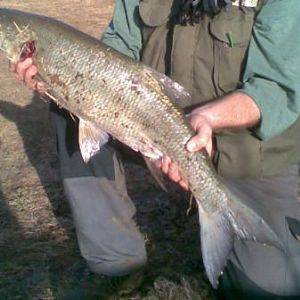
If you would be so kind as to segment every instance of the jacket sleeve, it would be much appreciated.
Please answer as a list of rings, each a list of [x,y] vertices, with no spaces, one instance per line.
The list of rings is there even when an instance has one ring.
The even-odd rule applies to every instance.
[[[277,0],[269,0],[263,7],[257,17],[253,30],[253,35],[251,40],[244,74],[243,83],[240,91],[245,93],[252,97],[258,106],[261,112],[261,123],[255,130],[256,135],[264,140],[271,138],[282,132],[295,122],[300,113],[300,28],[299,24],[300,8],[300,0],[294,0],[285,1]]]
[[[140,53],[142,46],[142,42],[141,21],[138,10],[139,0],[117,0],[115,6],[114,14],[111,21],[101,37],[102,42],[120,52],[134,59],[140,60]]]

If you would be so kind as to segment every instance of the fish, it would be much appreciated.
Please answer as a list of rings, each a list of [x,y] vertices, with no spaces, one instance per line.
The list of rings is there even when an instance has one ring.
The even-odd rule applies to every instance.
[[[45,85],[45,94],[59,106],[67,110],[79,119],[79,141],[82,158],[87,161],[96,154],[111,137],[120,141],[150,160],[157,160],[167,155],[179,166],[182,176],[188,183],[189,188],[197,203],[200,227],[201,252],[206,273],[213,288],[217,288],[222,274],[233,248],[235,238],[261,243],[267,246],[283,249],[281,242],[269,225],[253,210],[231,193],[218,175],[208,154],[203,151],[192,153],[186,149],[186,143],[196,134],[179,107],[181,99],[190,100],[190,95],[180,84],[142,63],[132,59],[107,46],[99,40],[65,23],[46,16],[10,9],[0,8],[0,49],[13,64],[31,57],[38,70],[39,76]]]

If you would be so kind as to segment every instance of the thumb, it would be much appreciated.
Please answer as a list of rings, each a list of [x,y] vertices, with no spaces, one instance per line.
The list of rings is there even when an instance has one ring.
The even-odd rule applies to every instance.
[[[212,128],[209,125],[201,123],[203,124],[197,128],[195,128],[197,133],[188,142],[186,146],[188,151],[193,152],[194,152],[205,149],[203,148],[206,148],[208,152],[211,150]]]

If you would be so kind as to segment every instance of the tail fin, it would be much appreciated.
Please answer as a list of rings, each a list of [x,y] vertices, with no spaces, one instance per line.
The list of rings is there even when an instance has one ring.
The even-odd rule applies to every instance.
[[[231,198],[230,205],[226,211],[217,212],[211,215],[199,211],[199,216],[201,228],[201,245],[203,260],[207,275],[213,287],[217,289],[218,283],[218,279],[224,268],[233,246],[234,236],[242,239],[251,240],[264,244],[271,245],[283,250],[283,246],[275,233],[264,220],[251,209],[236,199],[230,194]]]

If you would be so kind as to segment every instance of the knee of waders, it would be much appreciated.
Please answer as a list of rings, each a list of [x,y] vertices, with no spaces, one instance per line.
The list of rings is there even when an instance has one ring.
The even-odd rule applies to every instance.
[[[108,276],[112,277],[121,276],[133,273],[144,267],[147,261],[147,257],[146,252],[136,255],[113,256],[107,257],[108,256],[103,257],[95,256],[83,257],[85,258],[90,270],[96,274]]]

